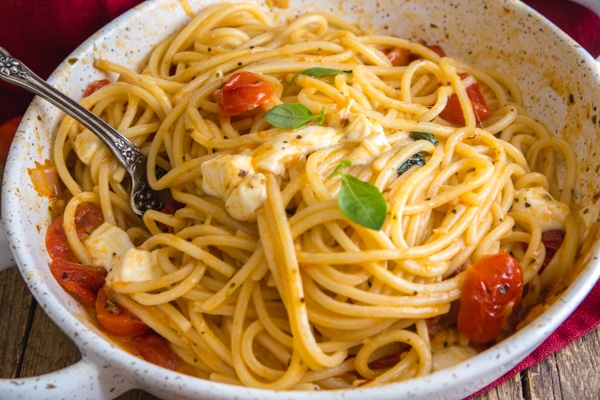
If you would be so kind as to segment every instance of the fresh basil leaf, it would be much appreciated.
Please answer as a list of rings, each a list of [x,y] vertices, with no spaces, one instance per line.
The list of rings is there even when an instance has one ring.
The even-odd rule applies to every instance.
[[[313,67],[315,68],[310,68],[303,70],[299,72],[294,75],[291,81],[292,82],[300,75],[304,75],[314,77],[318,77],[334,75],[338,75],[347,73],[351,73],[351,70],[347,71],[338,70],[334,69],[319,67]]]
[[[321,111],[318,117],[317,118],[317,125],[319,125],[319,126],[323,124],[325,116],[325,107],[322,107]]]
[[[408,136],[414,140],[426,140],[430,142],[435,145],[439,142],[438,141],[432,134],[424,132],[411,132]]]
[[[426,164],[426,160],[422,153],[423,152],[418,152],[414,154],[398,168],[397,172],[398,176],[400,176],[414,166],[423,166]]]
[[[352,164],[350,160],[342,160],[336,167],[332,173],[328,176],[328,179],[330,179],[335,176],[344,172],[340,171],[345,168],[350,167]]]
[[[340,175],[342,184],[338,195],[337,202],[342,212],[347,218],[356,223],[367,228],[375,230],[380,230],[384,224],[387,214],[387,204],[382,194],[377,187],[367,182],[365,182],[349,174],[341,172],[341,169],[351,165],[350,161],[346,160],[341,162],[330,176]]]
[[[320,126],[324,120],[325,112],[325,107],[322,108],[319,115],[313,114],[305,105],[298,103],[287,103],[273,106],[263,117],[263,119],[275,127],[285,129],[296,129],[316,120]]]

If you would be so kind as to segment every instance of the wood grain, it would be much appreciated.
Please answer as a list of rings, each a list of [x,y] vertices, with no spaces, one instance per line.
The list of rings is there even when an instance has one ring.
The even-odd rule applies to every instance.
[[[81,356],[77,348],[70,340],[46,315],[34,300],[16,268],[0,271],[0,334],[3,344],[0,348],[0,377],[8,378],[34,376],[58,370],[74,363],[79,360]],[[483,394],[476,397],[472,400],[600,400],[600,327],[597,327],[586,335],[536,365]],[[117,400],[160,400],[141,390],[132,390],[118,397]]]

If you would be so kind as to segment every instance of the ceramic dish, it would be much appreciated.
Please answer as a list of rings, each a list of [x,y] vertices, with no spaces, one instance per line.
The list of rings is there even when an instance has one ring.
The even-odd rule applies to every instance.
[[[325,392],[281,392],[257,390],[210,382],[163,369],[126,353],[113,344],[89,321],[80,305],[59,286],[49,272],[43,237],[50,222],[47,199],[36,195],[26,170],[35,164],[51,158],[51,138],[62,114],[46,102],[36,99],[30,106],[18,131],[7,163],[2,192],[2,219],[14,258],[30,290],[49,317],[75,342],[82,354],[82,359],[68,368],[38,377],[0,381],[0,398],[80,398],[111,399],[133,388],[140,388],[159,397],[173,399],[246,399],[279,400],[353,399],[376,398],[380,400],[402,398],[453,399],[465,397],[503,375],[531,352],[567,318],[592,288],[600,275],[596,242],[580,270],[561,296],[549,306],[546,312],[523,329],[499,344],[460,364],[425,377],[375,388]],[[596,61],[571,39],[530,8],[515,0],[383,0],[373,1],[351,0],[290,0],[289,9],[273,9],[280,18],[290,17],[301,10],[326,9],[371,27],[388,26],[388,32],[412,39],[443,44],[448,54],[475,64],[509,73],[519,80],[530,113],[547,124],[551,130],[569,140],[579,156],[580,178],[577,189],[582,203],[589,205],[586,224],[590,225],[598,216],[600,204],[594,201],[600,189],[600,177],[597,173],[600,129],[600,69]],[[103,57],[136,69],[141,65],[153,45],[190,19],[184,10],[185,0],[160,0],[145,2],[108,25],[84,42],[50,77],[48,82],[77,100],[88,83],[103,76],[93,68],[93,58]],[[189,0],[191,7],[196,11],[219,0]],[[11,264],[5,251],[4,258]]]

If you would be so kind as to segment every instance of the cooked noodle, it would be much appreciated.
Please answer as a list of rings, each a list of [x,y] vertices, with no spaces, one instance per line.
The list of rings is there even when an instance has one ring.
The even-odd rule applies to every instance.
[[[426,320],[447,314],[460,296],[466,267],[486,254],[510,252],[521,264],[527,289],[526,306],[542,303],[545,291],[573,265],[580,242],[571,199],[577,168],[573,150],[525,112],[518,86],[509,77],[442,56],[421,43],[363,32],[355,25],[325,13],[307,13],[286,24],[276,26],[258,6],[243,3],[209,6],[180,31],[154,48],[141,74],[106,60],[96,60],[96,68],[118,74],[121,78],[83,99],[81,103],[115,127],[148,155],[148,176],[154,189],[170,189],[175,200],[184,206],[172,214],[148,210],[142,221],[129,209],[126,173],[105,147],[69,117],[63,121],[57,135],[53,158],[61,178],[73,196],[65,211],[65,228],[71,246],[83,264],[96,261],[89,247],[76,236],[73,218],[78,203],[93,202],[101,206],[106,222],[124,229],[139,249],[147,251],[160,272],[146,279],[126,281],[109,276],[106,283],[114,298],[169,341],[189,373],[215,381],[273,389],[339,388],[381,384],[431,373],[437,366],[436,354],[449,353],[429,333]],[[353,163],[344,171],[379,188],[389,206],[382,230],[368,229],[346,218],[336,202],[341,176],[329,176],[344,159]],[[233,73],[242,70],[263,76],[274,89],[275,95],[252,113],[219,119],[215,94]],[[208,171],[201,166],[216,166],[215,160],[236,160],[235,155],[248,156],[254,169],[229,180],[229,184],[261,191],[255,205],[244,193],[235,202],[230,187],[226,196],[207,195],[205,187]],[[316,116],[325,108],[323,125],[312,123],[297,129],[276,129],[263,119],[265,111],[281,103],[303,103]],[[545,250],[541,237],[549,224],[565,231],[564,243],[540,275]],[[474,113],[465,87],[479,81],[493,115],[481,122]],[[451,94],[457,93],[466,125],[458,128],[439,117]],[[451,326],[443,336],[460,360],[475,352]],[[407,66],[392,66],[384,51],[395,48],[407,49],[416,56]],[[420,151],[427,163],[399,175],[398,168]],[[333,76],[317,77],[297,73],[316,66],[345,72]],[[533,188],[549,195],[527,209],[515,203],[531,195]],[[410,137],[411,131],[434,135],[438,144]],[[379,369],[372,361],[397,355],[397,361]],[[547,204],[567,211],[540,218]],[[156,166],[168,172],[158,178]]]

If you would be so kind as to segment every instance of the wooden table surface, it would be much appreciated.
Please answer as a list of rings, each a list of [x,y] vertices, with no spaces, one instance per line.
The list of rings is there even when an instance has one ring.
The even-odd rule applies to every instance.
[[[16,268],[10,268],[0,272],[0,334],[3,344],[0,348],[0,377],[8,378],[33,376],[58,370],[74,363],[81,357],[76,347],[62,331],[53,323],[37,305]],[[572,400],[600,399],[600,326],[588,334],[552,355],[543,361],[488,392],[475,399],[479,400],[509,399]],[[119,400],[151,400],[156,398],[140,390],[133,390],[118,397]]]

